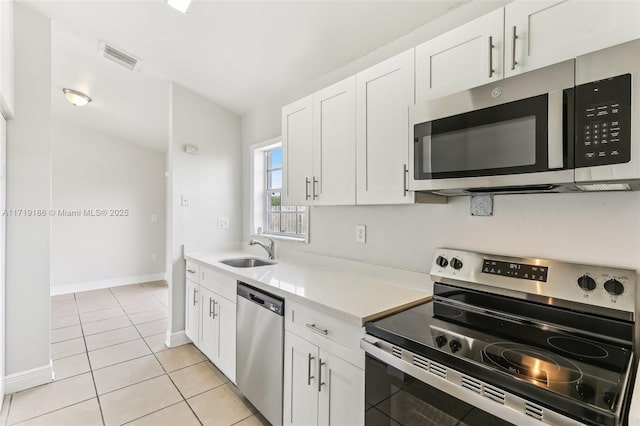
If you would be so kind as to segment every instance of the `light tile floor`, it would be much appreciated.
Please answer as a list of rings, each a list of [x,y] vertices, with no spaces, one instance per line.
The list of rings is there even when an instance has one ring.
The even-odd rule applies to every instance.
[[[219,425],[260,426],[269,424],[237,390],[234,385],[191,344],[169,349],[164,344],[167,326],[167,305],[168,291],[165,282],[152,282],[51,297],[51,354],[56,379],[51,383],[6,396],[0,416],[0,426],[28,425],[72,426],[107,425],[143,425],[160,426]]]

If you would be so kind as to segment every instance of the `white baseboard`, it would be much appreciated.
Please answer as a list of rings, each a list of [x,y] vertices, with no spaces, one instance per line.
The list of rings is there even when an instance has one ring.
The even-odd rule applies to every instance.
[[[59,285],[51,287],[50,292],[51,296],[60,295],[84,291],[101,289],[113,287],[140,283],[154,281],[166,280],[166,273],[159,273],[122,277],[104,280]]]
[[[179,332],[173,333],[167,332],[167,339],[165,343],[170,348],[187,344],[192,342],[186,335],[184,330]]]
[[[53,379],[53,372],[52,361],[50,361],[49,365],[43,366],[5,376],[5,393],[8,394],[20,391],[44,384],[51,382]]]

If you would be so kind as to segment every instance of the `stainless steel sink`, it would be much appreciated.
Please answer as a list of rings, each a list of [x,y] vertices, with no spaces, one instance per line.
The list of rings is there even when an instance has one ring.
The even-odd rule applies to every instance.
[[[232,259],[226,259],[219,262],[233,267],[240,268],[248,268],[253,267],[266,266],[275,264],[275,262],[271,262],[256,258],[236,258]]]

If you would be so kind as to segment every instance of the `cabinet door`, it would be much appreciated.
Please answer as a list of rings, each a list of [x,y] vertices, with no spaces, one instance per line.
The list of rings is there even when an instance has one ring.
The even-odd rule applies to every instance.
[[[318,408],[318,424],[323,425],[347,425],[351,426],[364,425],[364,371],[357,367],[321,349],[320,358],[319,377],[321,381]]]
[[[503,78],[503,40],[504,10],[501,8],[452,30],[416,47],[416,99],[418,103],[427,100],[458,92],[483,85]]]
[[[315,93],[313,97],[314,127],[313,140],[314,179],[318,181],[312,183],[312,196],[315,205],[355,205],[355,76],[354,76]]]
[[[218,357],[216,365],[234,384],[236,380],[236,304],[223,297],[217,295],[214,313],[219,326]]]
[[[318,408],[317,371],[319,351],[316,346],[290,332],[286,331],[285,336],[283,411],[283,424],[288,425],[297,425],[312,426],[318,424]]]
[[[356,74],[356,160],[357,204],[405,204],[414,202],[414,194],[406,191],[407,179],[406,172],[408,165],[408,107],[414,103],[414,50],[412,49]]]
[[[564,1],[516,1],[505,6],[505,73],[507,77],[529,71],[566,60],[640,37],[640,1],[592,1],[566,0]]]
[[[219,326],[219,322],[217,314],[217,295],[202,286],[200,289],[201,295],[200,299],[201,303],[201,317],[200,338],[198,347],[213,363],[217,365],[219,361],[219,341],[220,335]]]
[[[283,192],[282,197],[284,205],[309,205],[311,200],[312,169],[313,165],[312,154],[313,132],[312,95],[282,108],[282,115],[283,176]]]
[[[200,312],[200,302],[199,285],[196,284],[187,279],[186,281],[185,320],[185,333],[192,341],[197,346],[199,343],[199,334]]]

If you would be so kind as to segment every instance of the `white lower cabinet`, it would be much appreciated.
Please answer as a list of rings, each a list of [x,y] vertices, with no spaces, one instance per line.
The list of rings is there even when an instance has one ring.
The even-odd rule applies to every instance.
[[[200,288],[199,284],[193,282],[187,279],[186,284],[185,329],[185,333],[197,346],[199,338],[200,308],[199,292]]]
[[[292,302],[286,302],[285,308],[284,390],[283,401],[283,424],[299,426],[327,425],[344,426],[364,426],[364,354],[359,347],[359,341],[363,333],[362,329],[296,304]]]
[[[236,303],[235,299],[230,300],[231,295],[236,293],[236,281],[209,269],[202,267],[197,277],[200,283],[186,279],[186,300],[185,333],[192,341],[229,380],[235,383],[236,369],[235,363],[236,353]]]
[[[284,424],[301,426],[316,425],[337,425],[352,426],[364,424],[364,371],[327,351],[322,349],[291,332],[287,331],[285,335],[284,403]]]

